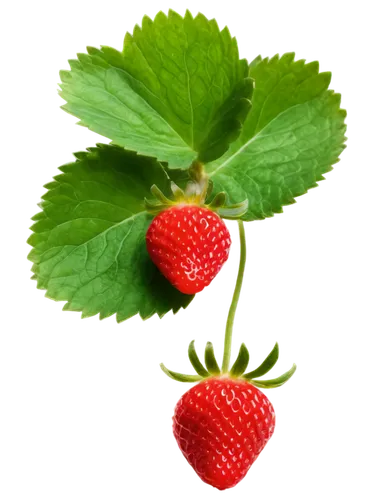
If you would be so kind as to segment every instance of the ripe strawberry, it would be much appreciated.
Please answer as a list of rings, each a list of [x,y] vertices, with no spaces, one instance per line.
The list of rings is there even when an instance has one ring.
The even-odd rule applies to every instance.
[[[155,217],[150,226],[146,235],[146,243],[148,252],[152,260],[162,273],[177,289],[186,294],[195,294],[211,283],[228,257],[231,241],[229,232],[223,220],[214,212],[206,208],[196,205],[183,204],[173,206],[163,211]]]
[[[221,490],[235,486],[245,475],[272,435],[274,430],[275,422],[275,415],[272,405],[261,391],[246,381],[222,376],[208,378],[202,381],[185,393],[176,405],[173,421],[173,431],[178,444],[185,457],[203,481]]]

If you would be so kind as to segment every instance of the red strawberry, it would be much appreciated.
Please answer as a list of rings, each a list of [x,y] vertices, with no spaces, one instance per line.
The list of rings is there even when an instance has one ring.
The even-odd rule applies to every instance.
[[[185,457],[203,481],[221,490],[235,486],[246,474],[274,432],[275,420],[275,415],[272,405],[261,391],[246,381],[222,376],[207,378],[185,393],[176,405],[173,421],[173,431],[178,444]]]
[[[147,250],[152,260],[162,273],[177,289],[186,294],[195,294],[211,283],[228,257],[231,241],[229,232],[223,220],[214,212],[206,208],[196,205],[183,204],[173,206],[163,211],[153,219],[146,236]]]

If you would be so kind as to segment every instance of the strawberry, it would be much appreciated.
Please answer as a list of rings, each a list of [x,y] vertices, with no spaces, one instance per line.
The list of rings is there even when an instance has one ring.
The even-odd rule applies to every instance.
[[[245,475],[273,434],[275,425],[275,414],[271,403],[259,389],[279,387],[289,380],[295,372],[296,365],[279,377],[269,380],[257,379],[270,371],[278,359],[279,349],[277,343],[263,362],[255,370],[245,373],[250,357],[247,347],[242,343],[235,363],[230,367],[231,344],[234,318],[241,289],[246,259],[246,246],[243,222],[239,219],[240,261],[235,289],[226,324],[223,361],[221,369],[216,360],[212,343],[207,341],[205,352],[205,367],[199,359],[193,341],[189,344],[188,353],[189,359],[197,375],[188,375],[169,370],[164,364],[160,365],[164,373],[174,380],[182,382],[200,382],[182,396],[175,408],[173,419],[173,432],[179,447],[187,460],[203,481],[221,490],[235,486]],[[188,183],[185,192],[172,182],[171,187],[173,199],[168,199],[156,185],[152,186],[151,191],[155,199],[145,201],[145,208],[155,216],[146,234],[147,250],[152,260],[166,278],[182,293],[193,294],[201,290],[211,282],[227,259],[231,243],[229,232],[220,216],[237,220],[246,213],[248,206],[247,200],[236,205],[226,205],[226,193],[217,193],[209,204],[205,204],[209,180],[204,174],[202,165],[195,164],[195,182]]]
[[[179,447],[187,460],[202,480],[218,489],[222,490],[235,486],[246,474],[272,435],[275,427],[275,415],[272,405],[264,394],[258,389],[247,381],[220,376],[208,378],[202,381],[185,393],[176,405],[173,421],[173,431]]]
[[[148,252],[152,260],[166,278],[181,292],[187,294],[195,294],[211,283],[222,267],[228,257],[231,241],[229,232],[223,220],[213,211],[205,207],[191,204],[176,204],[158,214],[153,220],[146,234],[146,243]]]

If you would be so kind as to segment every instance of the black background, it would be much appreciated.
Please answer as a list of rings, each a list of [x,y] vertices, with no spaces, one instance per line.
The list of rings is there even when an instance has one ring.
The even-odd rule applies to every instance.
[[[205,332],[215,335],[215,320],[223,319],[223,289],[231,287],[231,275],[226,273],[224,279],[186,315],[184,321],[170,321],[168,329],[159,329],[159,321],[153,321],[153,329],[97,329],[92,321],[86,329],[79,328],[78,321],[57,321],[55,305],[40,305],[39,298],[20,285],[17,294],[22,303],[14,349],[8,356],[14,361],[13,379],[19,381],[15,403],[20,409],[15,420],[20,424],[17,433],[18,463],[28,484],[35,485],[40,492],[73,492],[78,494],[93,491],[107,495],[124,496],[131,488],[136,496],[150,495],[207,496],[207,490],[192,489],[192,477],[176,461],[175,450],[167,448],[167,401],[175,398],[175,386],[160,384],[159,378],[151,375],[151,360],[164,359],[177,360],[177,367],[183,363],[184,336]],[[329,181],[329,193],[317,193],[300,209],[290,209],[279,225],[249,225],[249,238],[256,241],[257,263],[248,267],[249,304],[241,306],[241,335],[246,335],[261,348],[271,341],[271,335],[289,335],[289,359],[304,359],[306,375],[276,397],[281,400],[281,440],[273,443],[271,457],[267,456],[264,464],[257,467],[257,477],[241,495],[245,497],[268,489],[277,493],[280,489],[297,493],[302,486],[310,490],[331,477],[331,468],[324,455],[329,440],[332,449],[337,439],[330,383],[325,383],[326,372],[337,346],[339,332],[349,327],[352,314],[348,291],[354,271],[350,258],[354,226],[347,209],[354,181],[352,162],[348,162]],[[94,15],[89,6],[75,7],[74,15],[55,17],[40,23],[35,31],[35,45],[43,54],[43,63],[38,59],[37,70],[29,71],[28,92],[35,96],[27,101],[29,108],[28,149],[30,156],[23,175],[21,204],[18,208],[17,221],[23,220],[23,207],[30,207],[32,191],[39,191],[39,177],[47,174],[47,159],[63,160],[63,154],[85,140],[69,121],[55,121],[56,100],[47,96],[47,80],[54,80],[56,64],[61,64],[82,39],[119,39],[119,23],[127,23],[127,15],[135,15],[135,7],[121,9],[121,13],[109,13],[103,5],[97,8],[93,5]],[[296,33],[287,38],[278,28],[263,30],[245,21],[243,9],[231,7],[217,8],[217,15],[232,15],[234,31],[240,31],[242,39],[249,39],[249,46],[304,46],[306,55],[329,55],[329,62],[337,65],[336,86],[345,89],[345,102],[352,103],[348,52],[338,45],[334,46],[329,32],[316,40],[311,27],[305,27],[303,38]],[[17,284],[23,281],[23,249],[18,249],[15,272]],[[17,226],[16,240],[23,240],[24,229],[21,221]]]

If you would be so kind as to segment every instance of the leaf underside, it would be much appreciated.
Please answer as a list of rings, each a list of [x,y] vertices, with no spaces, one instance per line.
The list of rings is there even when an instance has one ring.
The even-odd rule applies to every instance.
[[[33,248],[29,255],[38,288],[47,290],[46,296],[55,300],[67,301],[63,310],[80,311],[83,318],[99,314],[101,320],[116,313],[119,322],[139,313],[144,320],[156,313],[161,317],[171,309],[175,312],[189,304],[193,297],[179,292],[161,275],[148,256],[145,243],[145,234],[152,218],[145,210],[143,200],[149,193],[150,186],[155,183],[167,192],[170,184],[164,170],[156,160],[139,156],[120,147],[108,145],[99,145],[87,152],[75,154],[77,161],[60,167],[62,174],[55,176],[54,181],[44,186],[48,189],[40,205],[42,211],[34,217],[33,232],[28,241]]]
[[[110,139],[116,144],[145,155],[169,162],[170,168],[188,168],[195,158],[205,162],[211,161],[223,155],[231,143],[239,136],[242,123],[248,114],[253,85],[248,76],[249,72],[247,61],[239,59],[237,43],[226,28],[220,31],[215,20],[208,20],[201,14],[193,18],[189,11],[182,17],[170,10],[168,16],[161,12],[152,20],[146,16],[143,20],[142,27],[136,26],[132,35],[126,34],[122,53],[104,45],[100,50],[88,46],[88,54],[78,54],[78,60],[69,61],[71,71],[61,71],[61,95],[66,102],[62,108],[80,119],[79,123]]]
[[[248,199],[248,212],[241,218],[247,221],[263,219],[283,211],[282,206],[294,203],[296,197],[305,193],[311,188],[317,186],[317,182],[324,179],[323,174],[329,172],[344,148],[346,126],[344,122],[346,112],[340,108],[340,95],[328,89],[331,73],[319,73],[319,66],[316,61],[306,65],[304,61],[294,61],[294,54],[289,53],[280,57],[276,56],[271,59],[258,59],[250,65],[250,75],[254,80],[255,87],[252,99],[252,108],[246,119],[240,136],[230,147],[224,156],[206,166],[214,186],[213,195],[224,190],[229,198],[230,203],[238,203]]]

